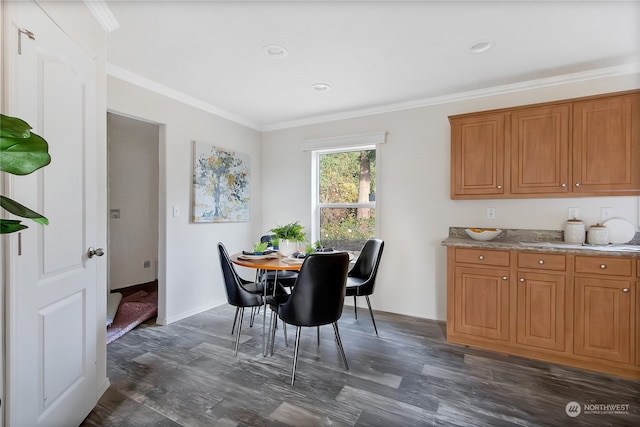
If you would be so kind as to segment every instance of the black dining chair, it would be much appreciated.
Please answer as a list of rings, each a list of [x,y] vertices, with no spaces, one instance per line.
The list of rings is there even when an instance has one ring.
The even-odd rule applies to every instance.
[[[313,254],[308,256],[303,263],[294,286],[290,295],[268,298],[267,301],[273,310],[272,314],[270,331],[272,353],[275,337],[275,327],[278,319],[273,316],[273,311],[284,323],[296,326],[296,334],[291,382],[292,387],[294,383],[300,343],[301,327],[318,327],[323,325],[332,324],[338,349],[347,370],[348,366],[338,328],[337,322],[342,313],[349,262],[349,256],[345,251],[331,254]]]
[[[384,246],[384,241],[380,239],[368,239],[365,244],[353,267],[348,274],[346,289],[346,297],[353,296],[354,300],[354,312],[356,320],[357,318],[357,297],[364,296],[366,300],[376,335],[378,334],[373,312],[369,298],[374,292],[376,277]]]
[[[231,261],[224,244],[219,241],[218,246],[221,267],[227,295],[227,300],[229,304],[236,307],[236,312],[232,329],[232,334],[237,320],[239,320],[236,332],[236,336],[234,356],[237,356],[244,312],[245,307],[250,307],[254,309],[261,307],[264,303],[263,290],[262,286],[244,280],[239,277]],[[254,316],[252,315],[252,321]]]

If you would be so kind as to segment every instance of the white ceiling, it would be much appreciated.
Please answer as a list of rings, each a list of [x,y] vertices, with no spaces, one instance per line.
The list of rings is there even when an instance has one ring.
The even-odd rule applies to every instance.
[[[254,128],[264,130],[317,121],[409,107],[484,90],[555,81],[556,76],[578,73],[582,77],[607,73],[626,73],[637,70],[640,59],[640,2],[635,1],[314,1],[136,1],[106,0],[120,27],[108,34],[108,73],[162,91]],[[263,47],[270,44],[282,45],[288,52],[287,58],[273,59],[263,54]],[[480,54],[470,53],[469,47],[479,40],[494,40],[496,45],[490,50]],[[310,85],[320,82],[329,84],[332,90],[314,93]]]

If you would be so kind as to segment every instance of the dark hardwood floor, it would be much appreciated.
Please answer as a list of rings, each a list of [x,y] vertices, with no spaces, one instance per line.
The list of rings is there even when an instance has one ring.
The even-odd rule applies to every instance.
[[[295,328],[289,327],[289,347],[285,349],[282,330],[277,331],[274,357],[262,357],[262,315],[250,329],[246,313],[238,356],[233,356],[233,337],[230,333],[234,308],[222,306],[167,326],[145,323],[108,346],[108,372],[111,385],[82,426],[326,426],[509,426],[640,426],[640,382],[561,366],[447,344],[444,338],[445,324],[438,322],[379,312],[375,316],[381,336],[376,337],[366,310],[359,309],[359,319],[355,322],[352,310],[346,307],[339,325],[350,371],[344,370],[330,326],[321,328],[321,344],[317,345],[315,328],[303,329],[295,387],[290,386]],[[570,402],[577,402],[582,413],[571,418],[565,410]],[[607,404],[618,405],[618,413],[608,413]]]

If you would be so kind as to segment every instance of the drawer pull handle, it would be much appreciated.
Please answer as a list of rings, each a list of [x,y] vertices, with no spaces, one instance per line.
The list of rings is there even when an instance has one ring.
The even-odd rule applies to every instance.
[[[623,288],[622,291],[624,293],[629,293],[630,291],[630,289],[628,288]]]
[[[502,189],[502,185],[498,185],[497,188],[498,189]]]
[[[567,186],[567,184],[566,183],[562,183],[561,186],[562,188],[566,188]]]
[[[481,254],[478,258],[481,260],[484,260],[484,256],[482,255]]]
[[[506,280],[504,281],[508,280],[508,277],[507,276],[503,276],[502,279],[502,280]]]
[[[525,282],[525,279],[524,278],[520,278],[519,281],[521,282]]]
[[[575,187],[581,187],[581,183],[579,182],[575,184]]]
[[[601,264],[600,267],[601,269],[605,269],[608,267],[604,264]]]
[[[541,265],[544,264],[544,260],[540,260],[537,262]]]

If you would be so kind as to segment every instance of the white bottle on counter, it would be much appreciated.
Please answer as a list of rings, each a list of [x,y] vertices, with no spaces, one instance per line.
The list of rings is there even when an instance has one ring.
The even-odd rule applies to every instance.
[[[581,244],[585,242],[586,229],[584,224],[581,220],[573,218],[569,220],[565,223],[564,232],[564,241],[572,243],[579,243]]]

